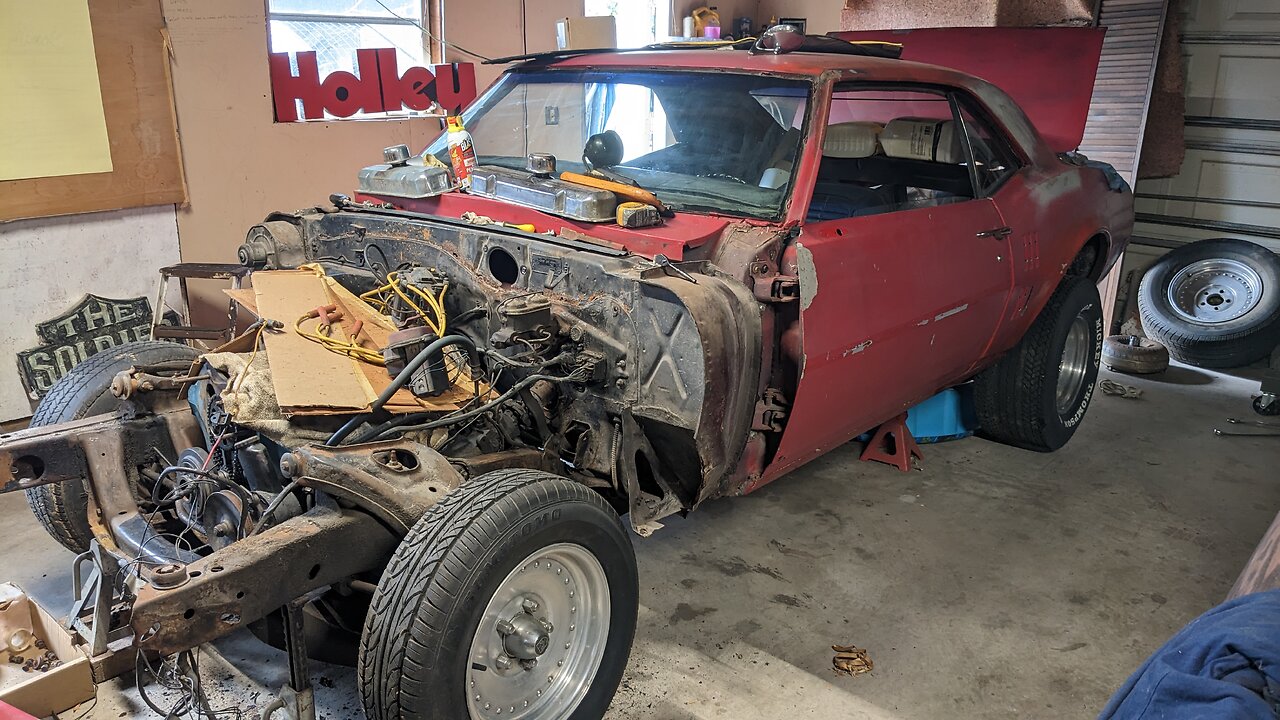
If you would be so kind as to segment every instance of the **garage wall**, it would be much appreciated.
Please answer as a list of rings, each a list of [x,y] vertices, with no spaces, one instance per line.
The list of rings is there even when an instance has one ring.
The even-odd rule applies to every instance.
[[[0,320],[0,345],[6,356],[0,362],[0,423],[30,415],[30,407],[16,369],[16,353],[38,345],[34,325],[65,312],[88,292],[115,299],[155,295],[159,268],[178,261],[178,246],[174,207],[164,206],[20,221],[0,225],[0,255],[7,259],[0,266],[0,307],[5,308]]]
[[[173,205],[0,224],[0,253],[12,260],[0,266],[0,301],[7,310],[0,320],[0,343],[8,357],[0,362],[0,422],[27,417],[31,411],[16,372],[15,353],[36,344],[34,324],[64,312],[86,292],[114,298],[153,296],[160,267],[180,261],[230,262],[247,229],[274,209],[296,209],[324,201],[331,192],[351,192],[358,168],[380,161],[382,147],[402,142],[419,149],[439,132],[439,120],[274,123],[268,76],[265,4],[262,0],[164,0],[162,4],[170,37],[175,101],[191,204],[176,210]],[[447,0],[451,40],[486,55],[523,53],[520,0]],[[529,21],[529,52],[554,48],[554,18],[582,14],[582,0],[540,0]],[[481,85],[501,70],[480,67]],[[213,288],[196,288],[193,294],[221,299]]]
[[[268,76],[265,4],[262,0],[220,0],[217,4],[195,0],[164,0],[163,5],[171,40],[175,100],[191,204],[178,210],[178,232],[183,262],[232,262],[248,228],[273,210],[305,207],[324,201],[331,192],[351,192],[358,168],[380,161],[382,147],[404,142],[417,149],[440,131],[438,119],[275,123]]]
[[[417,151],[441,131],[438,119],[274,123],[269,83],[265,3],[261,0],[164,0],[163,5],[173,48],[172,63],[178,119],[191,205],[178,210],[178,231],[183,261],[230,262],[247,229],[275,209],[289,210],[324,202],[331,192],[351,193],[359,168],[381,161],[381,148],[404,142]],[[445,9],[446,39],[489,57],[525,52],[519,0],[447,0]],[[529,12],[528,52],[555,48],[554,18],[582,14],[582,0],[539,0],[536,13]],[[501,68],[479,65],[476,71],[481,88],[498,75]]]
[[[1275,190],[1280,181],[1280,6],[1274,0],[1188,0],[1182,41],[1186,75],[1186,154],[1177,176],[1165,179],[1140,181],[1137,185],[1139,222],[1135,234],[1158,246],[1168,247],[1199,239],[1224,236],[1246,238],[1280,252],[1280,201]]]
[[[840,20],[844,4],[844,0],[760,0],[752,17],[757,27],[773,17],[801,17],[807,19],[807,32],[811,34],[822,34],[842,29]]]
[[[975,0],[971,2],[954,2],[950,0],[916,0],[910,3],[899,0],[759,0],[757,16],[766,19],[773,15],[808,17],[810,33],[823,33],[836,30],[859,30],[956,26],[1015,26],[1058,23],[1091,18],[1093,6],[1093,0]]]
[[[556,46],[555,21],[559,18],[582,16],[584,11],[584,0],[443,0],[444,37],[448,41],[490,58],[553,50]],[[502,66],[477,64],[477,85],[483,89],[503,71]],[[471,58],[446,48],[446,59],[453,61],[465,61]]]

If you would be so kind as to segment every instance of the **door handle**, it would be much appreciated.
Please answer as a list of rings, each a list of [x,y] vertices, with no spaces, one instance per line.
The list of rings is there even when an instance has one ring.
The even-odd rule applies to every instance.
[[[1008,225],[996,228],[982,231],[976,233],[976,237],[982,238],[989,237],[996,239],[1003,239],[1012,234],[1013,230]]]

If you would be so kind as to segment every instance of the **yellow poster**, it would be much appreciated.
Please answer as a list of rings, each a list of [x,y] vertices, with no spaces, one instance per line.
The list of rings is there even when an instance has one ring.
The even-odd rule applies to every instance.
[[[0,0],[0,180],[111,172],[112,166],[87,0]]]

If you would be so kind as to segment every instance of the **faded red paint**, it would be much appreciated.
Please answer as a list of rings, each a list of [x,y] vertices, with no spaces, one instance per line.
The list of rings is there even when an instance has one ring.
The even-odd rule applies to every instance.
[[[904,60],[943,66],[964,72],[992,83],[1008,94],[1024,110],[1054,151],[1063,152],[1077,149],[1083,135],[1106,28],[1061,27],[1057,28],[929,28],[900,31],[889,30],[840,32],[833,35],[842,39],[858,41],[877,40],[902,43]]]
[[[809,79],[814,88],[800,160],[792,175],[792,193],[783,218],[774,223],[746,222],[778,231],[776,245],[762,244],[760,253],[748,257],[726,249],[739,218],[681,212],[659,227],[636,230],[571,221],[497,201],[453,193],[424,200],[376,198],[413,211],[456,217],[469,210],[509,222],[533,223],[539,231],[567,228],[648,257],[660,252],[675,260],[707,260],[748,283],[779,275],[800,278],[799,320],[784,322],[763,287],[756,287],[765,321],[761,392],[771,385],[791,400],[780,441],[765,442],[770,430],[752,430],[728,486],[747,493],[894,417],[937,392],[971,377],[1019,342],[1075,258],[1092,241],[1103,251],[1095,276],[1111,267],[1127,242],[1133,225],[1132,193],[1110,190],[1101,171],[1060,161],[1057,153],[1079,142],[1101,35],[1092,29],[1016,30],[1017,40],[979,59],[941,49],[943,40],[1000,47],[998,30],[965,37],[966,30],[913,34],[906,41],[906,55],[948,61],[1006,82],[1027,100],[1044,133],[1006,92],[989,82],[951,68],[901,60],[809,53],[775,55],[703,50],[591,54],[544,62],[541,73],[564,68],[754,73]],[[1004,135],[1021,166],[987,198],[814,223],[805,221],[816,182],[834,85],[846,82],[925,86],[960,91]],[[1047,56],[1019,64],[1009,58],[1010,48],[1025,48],[1042,31]],[[799,379],[770,375],[775,356],[793,362]],[[1069,66],[1082,73],[1069,88],[1055,80]],[[1011,232],[998,238],[985,233],[1006,226]]]

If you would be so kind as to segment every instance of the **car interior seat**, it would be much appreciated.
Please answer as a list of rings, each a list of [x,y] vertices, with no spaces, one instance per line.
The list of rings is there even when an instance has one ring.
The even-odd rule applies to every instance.
[[[857,160],[875,155],[879,147],[878,137],[883,128],[878,123],[855,121],[828,125],[823,145],[823,159],[807,215],[807,221],[814,222],[855,216],[894,203],[890,193],[854,178],[843,177],[839,170],[843,160]]]

